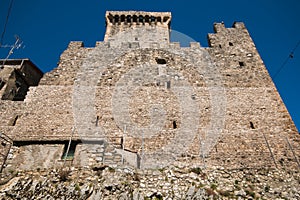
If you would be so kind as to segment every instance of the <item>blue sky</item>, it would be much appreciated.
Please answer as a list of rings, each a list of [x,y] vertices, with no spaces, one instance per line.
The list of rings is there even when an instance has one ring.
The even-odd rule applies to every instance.
[[[41,1],[33,0],[14,0],[4,39],[2,44],[13,44],[15,40],[14,35],[18,34],[24,43],[25,48],[15,50],[11,58],[29,58],[40,68],[45,72],[49,71],[54,68],[59,60],[59,56],[71,40],[83,41],[86,46],[94,46],[96,41],[102,41],[105,29],[104,15],[106,10],[133,10],[156,11],[172,11],[172,21],[171,28],[187,35],[197,41],[203,46],[207,46],[207,33],[213,33],[213,23],[223,21],[228,28],[235,21],[243,21],[248,29],[265,64],[279,91],[281,96],[298,128],[300,130],[300,108],[298,102],[300,95],[300,86],[298,82],[300,74],[300,44],[295,51],[293,58],[288,60],[281,72],[274,78],[274,75],[300,40],[300,0],[294,0],[242,0],[229,1],[219,0],[212,1],[190,0],[153,0],[149,1],[133,0],[92,0],[88,1],[72,0],[45,0]],[[0,0],[0,32],[2,33],[10,0]],[[6,58],[9,48],[0,48],[0,58]]]

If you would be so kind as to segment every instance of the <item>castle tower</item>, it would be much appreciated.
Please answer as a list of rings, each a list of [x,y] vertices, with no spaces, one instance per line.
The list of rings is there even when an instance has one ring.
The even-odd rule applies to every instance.
[[[167,12],[151,12],[121,11],[107,11],[105,16],[106,20],[106,31],[104,39],[105,42],[109,42],[112,47],[118,47],[124,45],[129,42],[133,45],[144,48],[145,47],[167,47],[170,41],[170,31],[171,13]]]
[[[178,162],[188,165],[192,163],[201,166],[212,167],[221,166],[228,169],[251,168],[282,168],[292,170],[299,169],[300,139],[298,132],[268,73],[260,56],[244,24],[236,21],[231,28],[227,28],[221,23],[214,24],[215,33],[208,35],[209,47],[201,47],[199,43],[191,43],[189,48],[181,48],[178,44],[169,42],[171,14],[167,12],[162,13],[126,11],[109,11],[105,14],[107,26],[104,41],[97,42],[95,47],[84,47],[83,42],[71,42],[61,56],[57,68],[44,75],[38,86],[30,88],[24,102],[20,103],[22,107],[18,111],[10,110],[1,122],[1,128],[14,142],[15,154],[9,162],[11,166],[18,166],[22,169],[35,168],[41,165],[46,168],[62,165],[62,160],[69,159],[74,166],[94,166],[98,164],[129,164],[138,168],[160,168]],[[17,123],[11,124],[7,123],[9,117],[13,119],[18,112]],[[27,155],[32,155],[32,159],[24,159]],[[41,154],[32,154],[38,150]]]

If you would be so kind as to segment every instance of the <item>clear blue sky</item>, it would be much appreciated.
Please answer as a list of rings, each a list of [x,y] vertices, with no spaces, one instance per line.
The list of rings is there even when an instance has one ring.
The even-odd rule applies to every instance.
[[[206,34],[213,32],[212,26],[214,22],[224,22],[227,27],[231,26],[234,21],[243,21],[248,29],[264,62],[276,85],[296,125],[300,130],[300,109],[299,105],[300,89],[299,79],[300,73],[300,44],[294,53],[294,58],[289,60],[274,80],[274,75],[289,55],[300,39],[300,0],[240,0],[230,1],[218,0],[212,1],[190,0],[153,0],[149,1],[133,0],[92,0],[88,1],[76,0],[44,0],[40,1],[34,0],[14,0],[3,43],[8,44],[14,43],[14,34],[19,35],[24,42],[25,48],[16,50],[10,58],[29,58],[40,68],[45,72],[49,71],[55,67],[60,55],[70,41],[75,40],[83,41],[86,46],[94,46],[96,41],[102,41],[105,29],[104,15],[106,10],[134,10],[157,11],[171,11],[173,16],[171,28],[187,35],[195,40],[200,42],[202,46],[207,46]],[[2,33],[10,0],[0,0],[0,32]],[[0,48],[0,58],[6,57],[9,49]]]

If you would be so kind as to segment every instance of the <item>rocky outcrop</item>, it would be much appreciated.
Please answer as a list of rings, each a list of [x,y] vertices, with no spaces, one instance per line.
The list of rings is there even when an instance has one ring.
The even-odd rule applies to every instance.
[[[131,199],[137,200],[148,199],[255,199],[300,199],[300,175],[298,171],[285,171],[274,169],[247,169],[227,170],[222,168],[202,169],[198,167],[176,166],[171,166],[163,169],[149,170],[138,170],[128,167],[118,168],[114,168],[106,166],[96,166],[91,169],[84,169],[74,168],[61,170],[53,169],[49,171],[38,170],[34,171],[10,172],[16,176],[7,181],[2,183],[0,187],[0,198],[3,199],[106,199],[120,199],[124,200]]]

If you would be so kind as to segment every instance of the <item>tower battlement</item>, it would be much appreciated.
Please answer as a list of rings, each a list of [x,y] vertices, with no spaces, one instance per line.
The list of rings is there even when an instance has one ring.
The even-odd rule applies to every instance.
[[[160,24],[169,26],[171,21],[171,13],[169,12],[146,12],[140,11],[142,12],[132,11],[107,11],[105,16],[106,18],[106,23],[109,25],[119,25],[123,24],[134,25],[143,25],[147,24],[154,25],[158,25]]]
[[[226,28],[224,22],[220,22],[222,23],[214,23],[214,32],[216,33],[221,32],[227,29],[231,29],[230,28]],[[243,22],[234,22],[231,28],[240,29],[246,29],[246,28]]]
[[[171,12],[164,12],[124,11],[107,11],[105,16],[106,20],[106,31],[104,39],[105,42],[110,42],[113,47],[121,46],[123,42],[136,42],[137,46],[144,47],[150,47],[150,43],[156,42],[160,47],[164,47],[168,45],[170,40],[170,36]]]

